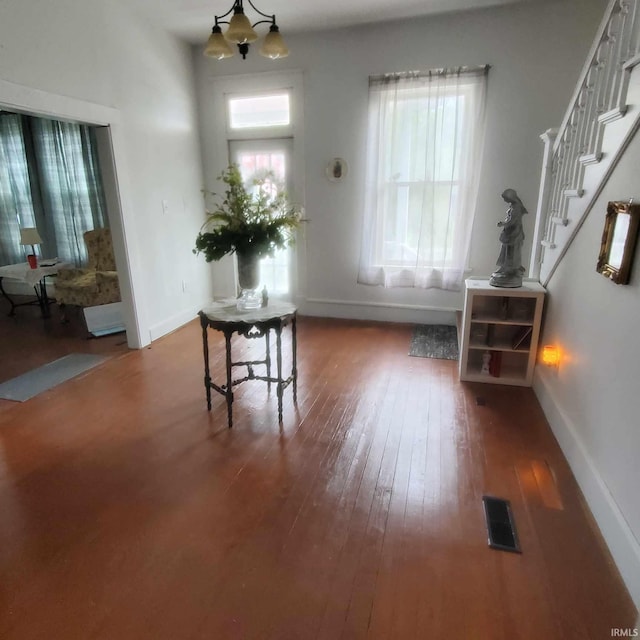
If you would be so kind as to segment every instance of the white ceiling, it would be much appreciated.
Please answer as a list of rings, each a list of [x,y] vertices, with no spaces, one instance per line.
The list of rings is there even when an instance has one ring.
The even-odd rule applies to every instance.
[[[541,4],[550,0],[296,0],[254,0],[254,4],[264,13],[276,15],[277,22],[284,36],[288,33],[358,25],[396,19],[415,17],[526,2]],[[214,16],[226,13],[233,4],[233,0],[160,0],[129,0],[129,5],[135,5],[172,33],[195,44],[206,41],[214,21]],[[258,21],[258,17],[245,0],[245,12],[252,22]]]

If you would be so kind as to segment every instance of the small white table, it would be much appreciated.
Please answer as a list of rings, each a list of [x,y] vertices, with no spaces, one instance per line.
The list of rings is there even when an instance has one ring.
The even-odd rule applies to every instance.
[[[297,349],[296,326],[297,308],[291,303],[272,303],[264,307],[252,310],[241,311],[236,309],[236,300],[227,300],[213,303],[199,312],[202,329],[205,374],[204,381],[206,392],[208,410],[211,410],[211,388],[225,396],[227,404],[228,426],[232,428],[233,387],[247,380],[260,380],[277,384],[278,417],[281,424],[283,413],[282,406],[283,390],[292,383],[294,403],[297,398]],[[226,384],[218,385],[212,381],[210,375],[208,339],[207,331],[208,327],[223,332],[226,346]],[[249,339],[266,337],[266,355],[264,360],[233,362],[231,351],[231,337],[235,332]],[[292,340],[292,373],[285,379],[282,370],[282,330],[287,324],[291,324]],[[276,377],[271,377],[271,363],[269,333],[272,328],[276,334]],[[233,380],[232,374],[232,367],[247,367],[247,376]],[[266,365],[266,376],[257,375],[252,368],[256,365]]]
[[[11,305],[9,316],[15,315],[15,308],[19,306],[39,304],[42,314],[45,318],[50,316],[49,302],[51,301],[46,292],[46,278],[57,274],[59,270],[64,267],[70,267],[71,265],[61,262],[48,261],[41,260],[45,264],[32,269],[27,262],[3,266],[0,267],[0,292],[3,296]],[[34,288],[37,300],[20,303],[15,303],[5,290],[2,284],[4,278],[26,283]]]

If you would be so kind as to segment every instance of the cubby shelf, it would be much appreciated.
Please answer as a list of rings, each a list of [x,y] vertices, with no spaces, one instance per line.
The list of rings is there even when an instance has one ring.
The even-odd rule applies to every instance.
[[[533,320],[514,320],[502,319],[497,317],[489,316],[485,317],[472,317],[471,321],[473,325],[474,324],[478,324],[489,323],[499,325],[504,325],[515,326],[513,325],[532,326],[533,324]]]
[[[537,282],[525,282],[519,288],[499,288],[489,285],[489,280],[472,278],[465,281],[465,300],[462,330],[462,341],[459,368],[460,380],[522,386],[531,386],[536,357],[545,292],[544,288]],[[490,371],[483,371],[484,360]]]

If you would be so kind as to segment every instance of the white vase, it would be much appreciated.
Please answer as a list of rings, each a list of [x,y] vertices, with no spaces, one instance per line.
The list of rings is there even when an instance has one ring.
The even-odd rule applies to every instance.
[[[260,282],[259,277],[259,259],[257,255],[252,253],[242,253],[236,252],[238,278],[238,282],[240,287],[240,297],[238,298],[237,307],[240,310],[255,309],[262,306],[262,299],[259,287]]]

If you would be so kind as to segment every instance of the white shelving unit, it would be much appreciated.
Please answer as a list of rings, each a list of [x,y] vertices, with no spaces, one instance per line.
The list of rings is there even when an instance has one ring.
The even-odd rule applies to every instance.
[[[524,282],[520,288],[500,288],[489,285],[489,280],[472,278],[465,281],[465,293],[459,373],[461,380],[498,384],[522,386],[531,386],[536,358],[545,290],[538,282]],[[485,361],[490,372],[482,372]]]

